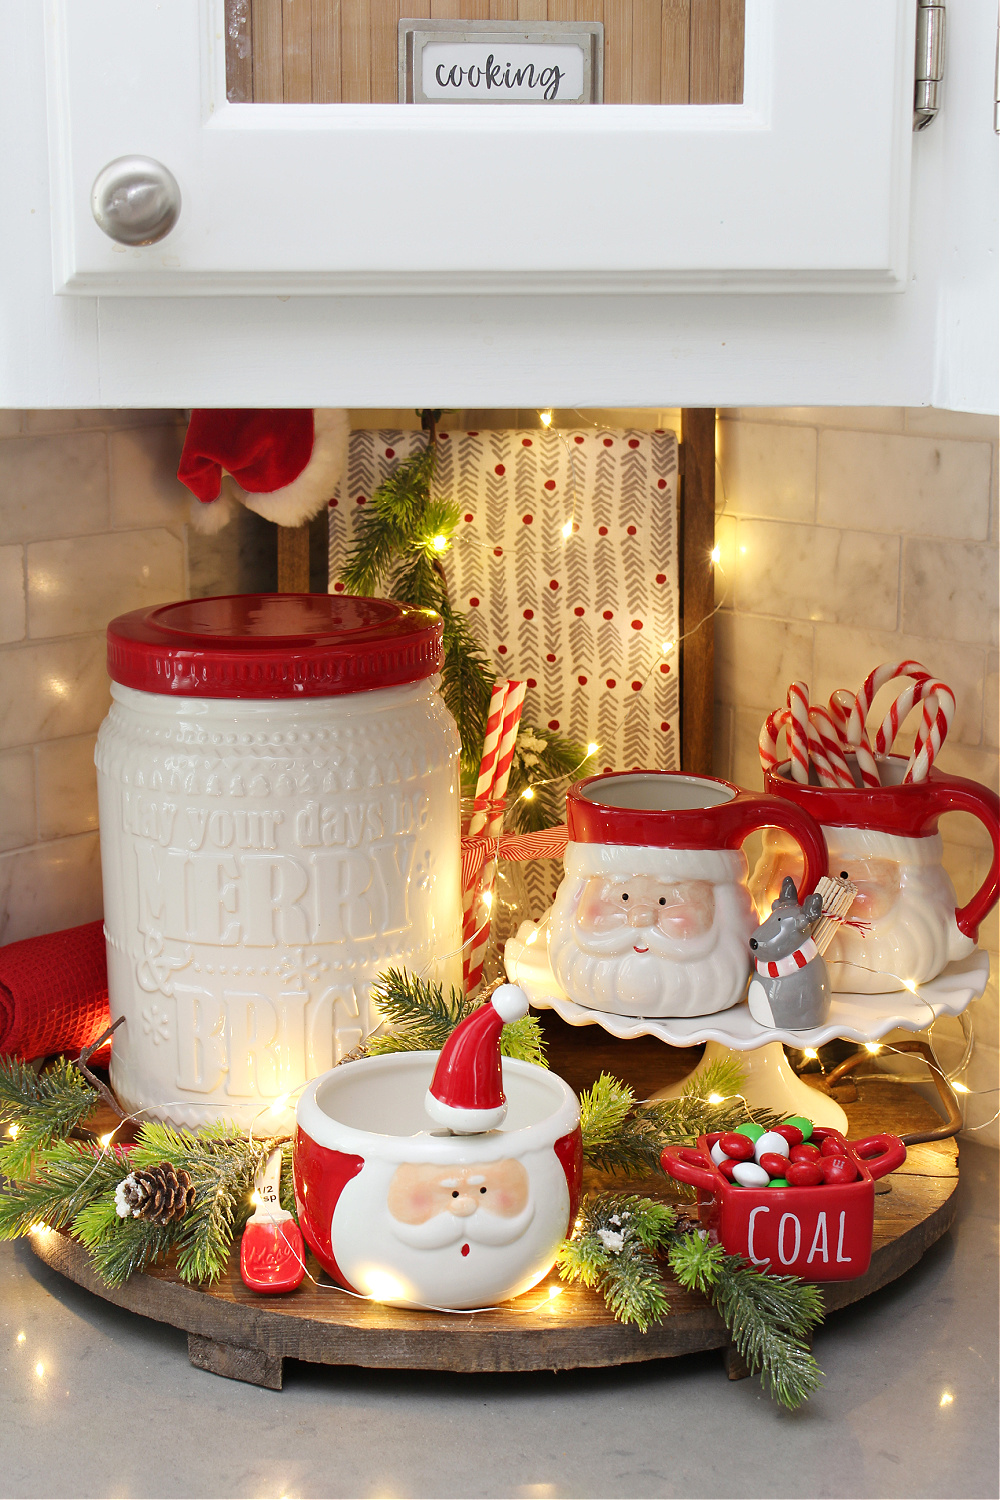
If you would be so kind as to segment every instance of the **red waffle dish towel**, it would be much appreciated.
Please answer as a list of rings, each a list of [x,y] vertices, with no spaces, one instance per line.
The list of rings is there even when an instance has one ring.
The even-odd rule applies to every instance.
[[[0,1054],[13,1054],[25,1060],[62,1052],[75,1057],[110,1025],[105,944],[101,920],[76,927],[16,942],[0,947]],[[92,1061],[99,1063],[111,1054],[106,1046]]]

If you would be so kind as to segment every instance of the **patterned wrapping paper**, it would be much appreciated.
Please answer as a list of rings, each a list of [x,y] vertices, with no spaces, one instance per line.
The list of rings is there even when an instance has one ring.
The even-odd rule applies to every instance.
[[[678,626],[676,494],[677,440],[672,431],[590,430],[441,432],[434,490],[459,500],[462,515],[453,546],[443,557],[452,601],[466,612],[497,672],[529,683],[522,720],[601,747],[585,770],[644,768],[677,769],[679,762],[679,690],[676,647],[664,656],[663,643],[676,641]],[[396,464],[425,444],[422,432],[361,430],[351,433],[347,475],[330,507],[330,574],[332,591],[353,537],[355,517]],[[544,905],[559,875],[549,861],[524,870],[533,905]]]

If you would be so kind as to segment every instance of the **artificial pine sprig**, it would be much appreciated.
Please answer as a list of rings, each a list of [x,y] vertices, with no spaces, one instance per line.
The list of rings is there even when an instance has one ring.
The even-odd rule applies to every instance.
[[[98,1096],[75,1066],[66,1058],[59,1058],[46,1070],[40,1073],[13,1057],[2,1057],[0,1061],[0,1127],[5,1133],[0,1144],[0,1173],[16,1180],[30,1173],[33,1157],[67,1135],[93,1112]]]
[[[751,1371],[759,1374],[766,1389],[782,1405],[792,1410],[805,1402],[822,1383],[822,1373],[807,1344],[808,1333],[824,1318],[820,1289],[795,1277],[765,1274],[748,1264],[741,1256],[727,1254],[721,1245],[711,1245],[702,1231],[676,1237],[668,1253],[670,1268],[680,1284],[708,1296],[726,1324],[735,1345]]]
[[[751,1113],[739,1094],[744,1077],[736,1059],[721,1059],[694,1074],[678,1099],[638,1102],[632,1089],[605,1072],[580,1096],[584,1159],[592,1166],[604,1171],[638,1175],[660,1170],[660,1155],[666,1145],[692,1145],[700,1134],[731,1129],[752,1119],[766,1128],[779,1122],[779,1117],[761,1109]]]
[[[390,1030],[366,1040],[369,1055],[418,1050],[440,1050],[456,1026],[483,1003],[483,997],[465,997],[452,987],[446,1000],[442,985],[422,980],[404,970],[388,969],[372,987],[371,998]],[[499,1040],[502,1055],[546,1067],[544,1038],[537,1018],[529,1015],[504,1026]]]
[[[109,1193],[93,1198],[72,1221],[72,1230],[90,1250],[96,1272],[110,1285],[117,1285],[176,1247],[178,1275],[185,1281],[213,1282],[226,1270],[234,1234],[241,1230],[252,1209],[250,1199],[255,1176],[272,1143],[247,1139],[235,1125],[222,1121],[205,1127],[198,1133],[148,1121],[140,1129],[136,1144],[125,1156],[125,1172],[147,1170],[168,1159],[174,1168],[188,1172],[196,1192],[191,1208],[181,1220],[163,1227],[143,1218],[119,1218],[112,1190],[121,1176],[120,1170]]]
[[[56,1142],[37,1154],[27,1175],[14,1177],[5,1158],[0,1163],[0,1170],[8,1179],[4,1193],[0,1197],[0,1240],[19,1238],[40,1224],[55,1230],[70,1226],[88,1205],[102,1195],[113,1194],[115,1186],[130,1169],[129,1153],[120,1147],[104,1149],[66,1140]]]
[[[671,1206],[636,1195],[604,1193],[583,1199],[574,1235],[560,1246],[557,1263],[561,1279],[598,1289],[617,1321],[636,1324],[642,1332],[669,1312],[669,1306],[656,1255],[666,1249],[676,1218]]]
[[[413,549],[414,537],[422,533],[422,523],[426,513],[436,454],[435,446],[431,443],[396,466],[371,497],[358,521],[353,545],[341,574],[341,580],[349,592],[364,595],[374,594],[391,574],[400,557]]]

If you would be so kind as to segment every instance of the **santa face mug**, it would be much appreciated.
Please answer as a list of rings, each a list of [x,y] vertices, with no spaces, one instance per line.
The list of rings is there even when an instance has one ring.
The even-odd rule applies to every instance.
[[[625,1015],[664,1017],[707,1015],[730,1007],[743,999],[750,967],[748,939],[759,923],[746,884],[748,866],[740,844],[754,831],[773,823],[791,835],[804,855],[805,875],[800,894],[810,892],[827,868],[822,834],[810,815],[776,797],[750,794],[721,779],[661,771],[601,774],[576,783],[567,794],[568,843],[565,856],[565,877],[557,892],[549,923],[549,957],[554,975],[571,1000],[593,1009]]]
[[[498,1033],[481,1046],[493,1001],[471,1015],[442,1052],[391,1053],[341,1065],[310,1085],[298,1103],[294,1157],[295,1193],[303,1235],[324,1267],[343,1287],[392,1305],[457,1309],[489,1306],[529,1290],[548,1272],[576,1214],[583,1174],[578,1098],[562,1079],[535,1064],[509,1059],[499,1060]]]
[[[973,781],[944,774],[933,768],[925,782],[903,784],[907,759],[892,755],[877,758],[882,785],[878,788],[833,789],[800,784],[789,778],[787,762],[765,776],[767,791],[810,813],[822,825],[833,873],[845,872],[859,890],[848,917],[824,954],[834,991],[873,994],[890,992],[932,980],[950,963],[974,952],[979,926],[998,901],[998,835],[1000,802],[993,792]],[[942,865],[942,840],[937,830],[939,817],[950,810],[970,813],[986,826],[994,848],[991,868],[978,892],[965,906],[958,908],[955,890]],[[799,854],[779,835],[768,833],[750,887],[762,908],[776,895],[785,876],[799,872]]]

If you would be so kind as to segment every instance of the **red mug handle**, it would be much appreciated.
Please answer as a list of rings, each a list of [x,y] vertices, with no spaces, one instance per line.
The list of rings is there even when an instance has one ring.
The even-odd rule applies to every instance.
[[[907,1149],[900,1138],[894,1135],[884,1133],[847,1143],[854,1154],[863,1160],[872,1178],[877,1179],[896,1169],[906,1159]]]
[[[680,1148],[666,1147],[661,1154],[661,1166],[664,1172],[678,1180],[693,1186],[712,1192],[716,1191],[717,1184],[715,1176],[704,1166],[704,1159],[699,1151],[688,1148]]]
[[[994,792],[974,781],[965,778],[945,776],[938,780],[927,781],[927,785],[939,812],[958,811],[970,813],[985,826],[990,836],[993,848],[993,856],[990,869],[980,888],[966,905],[955,912],[958,929],[974,942],[978,941],[979,926],[998,901],[998,877],[1000,873],[1000,799]]]
[[[747,793],[741,793],[731,802],[716,809],[717,813],[727,813],[726,842],[728,848],[738,848],[751,833],[768,826],[777,827],[790,834],[802,851],[804,862],[803,876],[798,889],[799,902],[815,890],[818,882],[828,871],[828,854],[821,827],[812,816],[793,803],[772,794]]]

